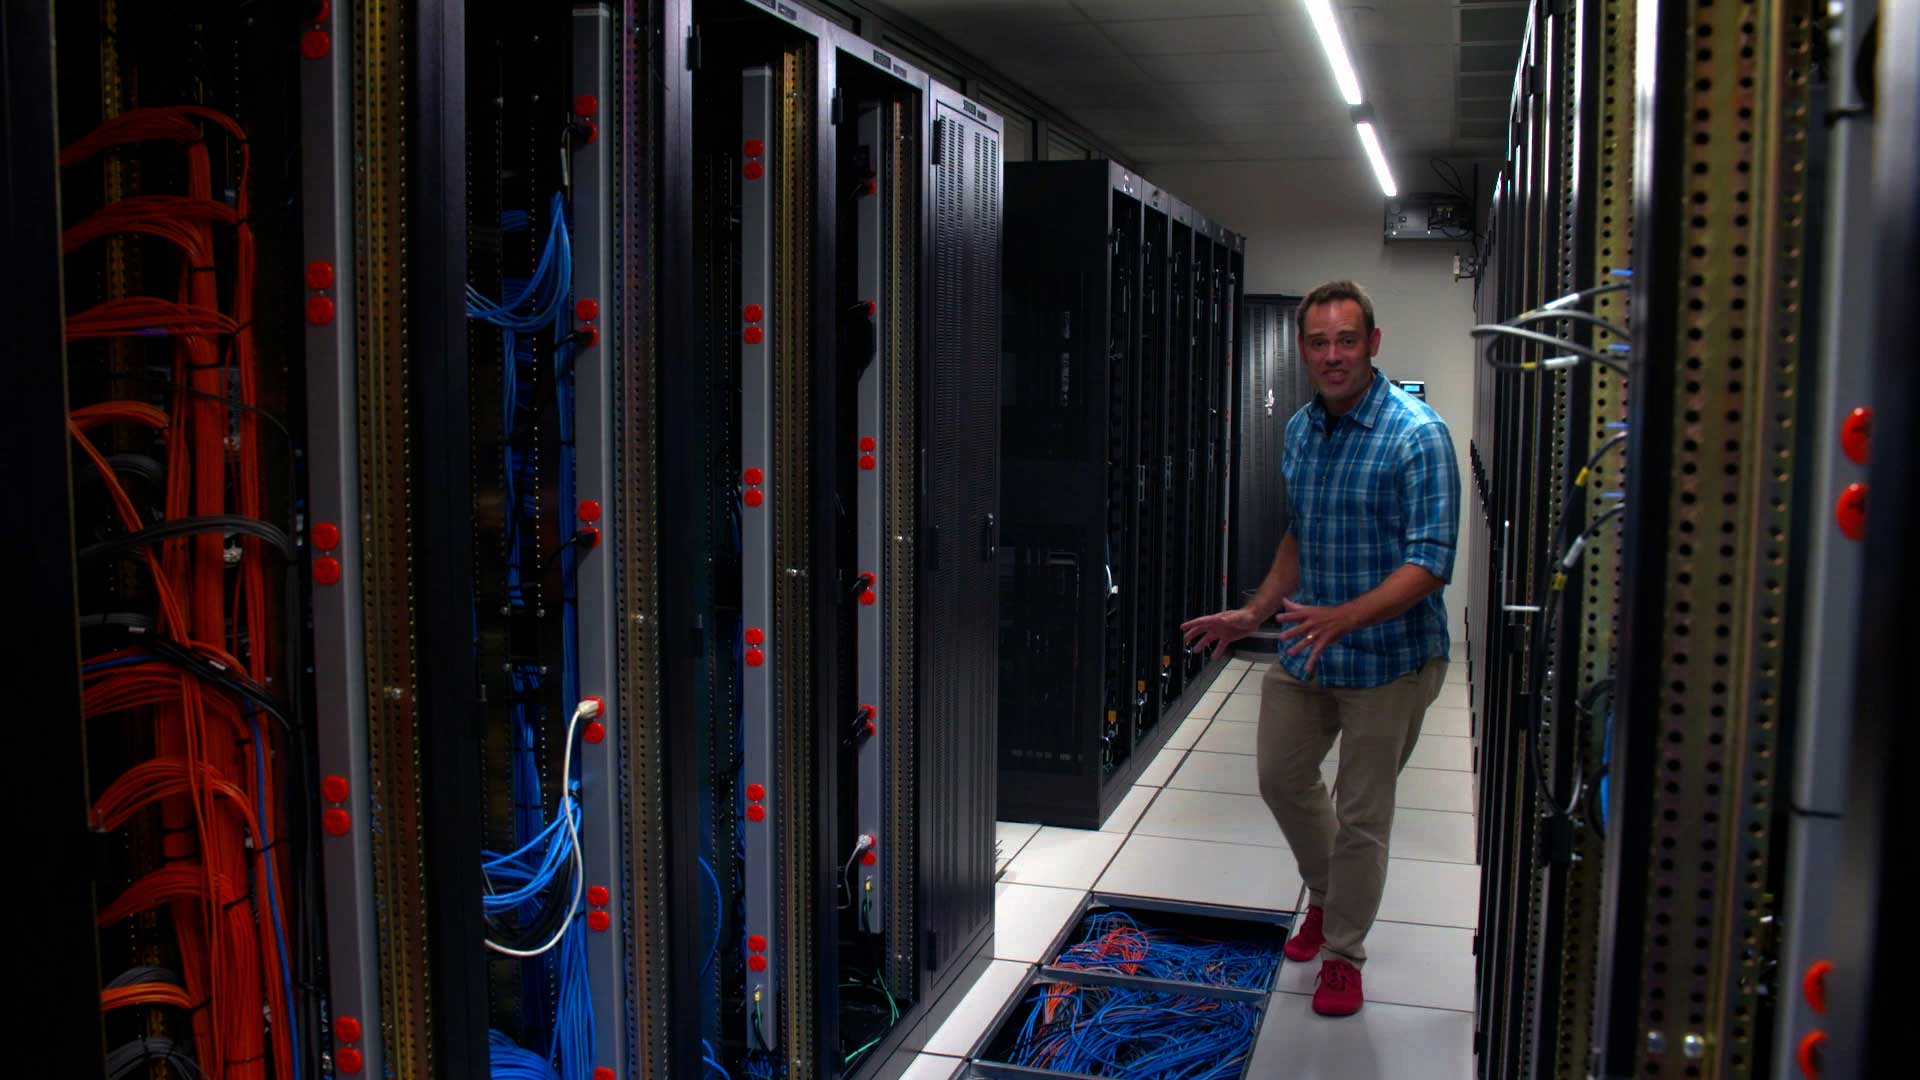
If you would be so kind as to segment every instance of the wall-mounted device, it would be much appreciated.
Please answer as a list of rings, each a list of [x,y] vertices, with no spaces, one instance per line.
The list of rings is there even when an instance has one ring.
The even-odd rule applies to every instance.
[[[1444,193],[1417,193],[1385,200],[1383,240],[1390,242],[1415,240],[1470,241],[1474,238],[1473,208],[1467,200],[1457,195]]]

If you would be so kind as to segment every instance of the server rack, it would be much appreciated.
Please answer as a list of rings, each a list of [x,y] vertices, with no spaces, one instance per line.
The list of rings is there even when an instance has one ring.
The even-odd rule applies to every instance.
[[[1235,384],[1232,450],[1235,513],[1231,526],[1233,556],[1228,603],[1243,603],[1265,578],[1288,526],[1289,510],[1281,466],[1287,423],[1313,394],[1299,352],[1296,317],[1299,297],[1268,294],[1245,297],[1238,334],[1240,363]]]
[[[1217,610],[1224,590],[1219,581],[1226,430],[1223,413],[1233,275],[1231,235],[1111,162],[1023,163],[1008,170],[1008,233],[1044,232],[1056,242],[1008,261],[1002,401],[1004,536],[1001,554],[1000,816],[1095,828],[1172,728],[1161,717],[1180,714],[1196,695],[1208,662],[1185,651],[1177,626],[1197,610]]]

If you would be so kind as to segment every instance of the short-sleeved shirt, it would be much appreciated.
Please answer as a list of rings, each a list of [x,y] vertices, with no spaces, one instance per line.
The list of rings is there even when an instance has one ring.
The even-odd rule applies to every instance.
[[[1418,565],[1445,582],[1452,576],[1459,528],[1460,477],[1448,426],[1431,407],[1401,390],[1376,371],[1371,387],[1356,406],[1341,416],[1330,416],[1318,395],[1294,415],[1287,426],[1282,463],[1290,507],[1289,531],[1298,541],[1300,580],[1294,602],[1315,606],[1343,604],[1379,586],[1402,565]],[[1438,589],[1395,618],[1350,632],[1322,653],[1314,671],[1319,684],[1333,688],[1379,687],[1450,653],[1450,639],[1443,597]],[[1289,657],[1284,650],[1297,642],[1286,642],[1279,660],[1288,672],[1304,681],[1311,647]]]

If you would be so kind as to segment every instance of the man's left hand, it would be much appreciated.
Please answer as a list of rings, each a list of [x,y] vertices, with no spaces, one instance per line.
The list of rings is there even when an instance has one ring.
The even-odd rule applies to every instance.
[[[1311,648],[1306,667],[1308,675],[1312,673],[1322,652],[1348,632],[1358,628],[1358,622],[1344,606],[1308,606],[1286,600],[1282,611],[1275,616],[1275,622],[1292,625],[1279,635],[1281,640],[1294,642],[1287,652],[1291,656]]]

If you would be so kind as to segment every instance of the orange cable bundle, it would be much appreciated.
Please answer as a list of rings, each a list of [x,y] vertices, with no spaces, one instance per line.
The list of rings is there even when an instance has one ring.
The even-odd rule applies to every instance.
[[[94,657],[82,700],[87,717],[140,708],[152,717],[156,755],[115,779],[95,806],[101,828],[120,827],[149,806],[161,809],[164,865],[142,877],[99,915],[102,927],[163,905],[172,914],[185,987],[142,983],[103,992],[103,1008],[204,1003],[193,1015],[195,1053],[206,1076],[256,1080],[293,1074],[292,1025],[280,947],[287,929],[266,901],[286,856],[267,847],[282,836],[281,811],[267,762],[287,760],[276,730],[247,715],[236,692],[135,650]],[[175,392],[171,412],[143,402],[105,402],[76,409],[70,418],[71,435],[103,479],[121,526],[134,533],[144,527],[136,508],[86,431],[111,423],[135,424],[166,433],[164,517],[169,521],[228,514],[230,499],[242,516],[261,521],[264,499],[257,425],[258,370],[252,326],[256,250],[249,216],[250,154],[243,129],[229,117],[203,107],[130,109],[65,149],[60,163],[70,167],[136,142],[164,142],[181,146],[187,165],[187,192],[120,199],[65,231],[68,252],[108,235],[132,233],[161,239],[180,255],[178,294],[171,298],[136,296],[109,300],[68,318],[68,339],[163,336],[172,340]],[[158,541],[139,553],[151,572],[162,636],[198,659],[269,684],[277,657],[264,549],[257,537],[242,535],[236,585],[229,586],[225,539],[218,531]],[[239,160],[233,206],[213,198],[211,162],[202,131],[207,123],[223,130]],[[234,229],[231,298],[220,297],[215,226]]]

